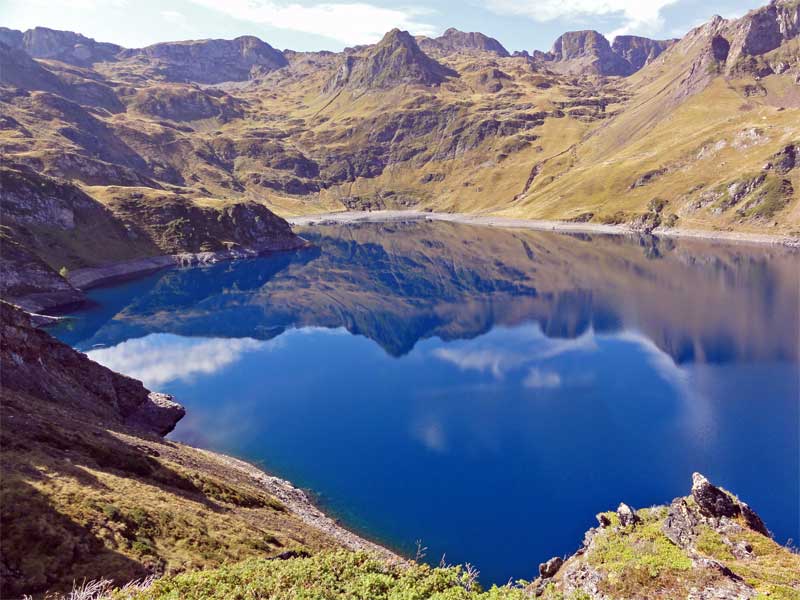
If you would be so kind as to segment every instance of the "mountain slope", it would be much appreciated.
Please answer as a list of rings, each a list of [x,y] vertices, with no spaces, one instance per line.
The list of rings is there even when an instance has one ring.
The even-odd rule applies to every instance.
[[[23,49],[25,34],[4,30],[1,37],[17,47],[2,49],[0,149],[7,161],[73,184],[96,200],[183,197],[207,204],[252,201],[285,215],[332,211],[412,208],[448,212],[487,212],[506,216],[624,224],[645,231],[679,228],[796,235],[800,229],[798,168],[766,168],[793,153],[800,136],[800,45],[797,1],[781,0],[734,20],[714,19],[673,43],[622,35],[611,44],[597,32],[572,32],[561,37],[553,53],[509,56],[488,36],[451,30],[432,41],[394,30],[377,44],[334,53],[277,52],[256,38],[165,43],[143,49],[123,50],[90,65],[31,58]],[[55,53],[63,59],[76,37],[52,34],[64,46]]]

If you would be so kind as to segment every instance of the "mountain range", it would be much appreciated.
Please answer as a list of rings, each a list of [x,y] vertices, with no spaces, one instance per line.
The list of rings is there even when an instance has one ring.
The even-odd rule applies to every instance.
[[[735,20],[716,18],[673,41],[620,35],[612,43],[596,31],[568,32],[558,38],[549,52],[508,52],[499,41],[480,33],[449,29],[437,38],[418,37],[393,29],[376,44],[329,52],[279,51],[257,37],[167,42],[133,50],[78,34],[39,27],[23,32],[0,27],[0,142],[4,246],[2,295],[13,299],[72,284],[57,272],[173,253],[251,249],[248,220],[345,210],[408,209],[443,212],[481,212],[500,216],[628,226],[639,231],[712,230],[792,236],[800,235],[800,171],[797,167],[800,144],[800,2],[776,0]],[[12,279],[27,288],[9,292]],[[208,218],[225,225],[209,231]]]

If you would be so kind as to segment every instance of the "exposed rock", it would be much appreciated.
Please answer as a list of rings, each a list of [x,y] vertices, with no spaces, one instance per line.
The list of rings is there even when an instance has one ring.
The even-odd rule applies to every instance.
[[[441,36],[434,38],[422,38],[418,40],[419,47],[425,51],[437,51],[444,55],[462,51],[482,51],[492,53],[501,57],[508,57],[509,53],[500,42],[479,32],[464,32],[450,27]]]
[[[161,435],[168,433],[186,412],[168,396],[162,394],[152,395],[140,382],[114,372],[92,361],[83,354],[76,351],[33,326],[27,314],[7,303],[0,301],[0,323],[3,343],[0,349],[3,367],[2,376],[3,387],[6,391],[30,394],[75,411],[82,411],[110,422]]]
[[[549,53],[536,55],[541,59],[558,63],[558,69],[568,73],[585,75],[626,76],[633,74],[651,62],[672,45],[676,40],[655,40],[634,36],[617,36],[612,47],[604,36],[597,31],[587,30],[565,33],[557,39]]]
[[[597,520],[600,527],[603,528],[607,527],[611,525],[611,520],[607,517],[605,513],[598,513],[596,516],[596,520]]]
[[[692,496],[700,508],[702,515],[714,517],[732,517],[737,516],[740,512],[737,502],[731,495],[714,486],[702,475],[698,473],[693,473]]]
[[[239,202],[219,207],[202,205],[180,196],[167,194],[148,197],[146,201],[127,194],[120,194],[112,197],[108,202],[111,211],[137,235],[150,239],[162,254],[173,254],[239,249],[247,249],[256,253],[297,249],[307,245],[302,239],[293,234],[287,222],[256,202],[248,201]]]
[[[649,64],[659,56],[667,49],[674,44],[677,40],[654,40],[643,37],[628,35],[621,35],[615,37],[614,41],[611,48],[614,53],[624,59],[629,65],[631,74],[641,69],[645,66]]]
[[[784,175],[795,169],[798,163],[798,158],[800,154],[800,144],[793,143],[786,146],[774,155],[771,158],[765,169],[774,169],[778,172]]]
[[[412,36],[408,32],[393,28],[377,45],[368,48],[363,54],[345,56],[337,72],[328,82],[324,88],[326,92],[335,91],[343,88],[354,89],[370,89],[387,88],[405,84],[415,84],[431,86],[440,84],[455,73],[429,57],[421,50]]]
[[[203,90],[195,86],[171,84],[173,85],[151,86],[138,91],[132,102],[132,108],[139,112],[156,117],[177,121],[192,121],[201,119],[218,118],[223,123],[242,116],[242,102],[219,90]]]
[[[36,62],[23,50],[19,48],[13,48],[0,41],[0,84],[26,90],[41,90],[56,93],[67,94],[67,87],[59,78]]]
[[[626,527],[633,526],[641,522],[641,519],[637,516],[635,512],[631,507],[624,503],[621,503],[617,509],[617,514],[621,526]]]
[[[556,574],[565,561],[560,557],[554,557],[539,565],[539,576],[543,579],[552,578]]]
[[[118,56],[119,60],[149,62],[155,75],[172,82],[191,82],[214,84],[229,81],[246,81],[254,74],[258,75],[287,66],[288,62],[283,54],[255,36],[241,36],[232,40],[216,39],[161,43],[138,49],[123,50]]]
[[[684,498],[678,498],[673,501],[670,506],[662,530],[668,539],[677,545],[683,548],[689,547],[696,537],[695,528],[699,522],[698,516],[692,511]]]
[[[667,173],[667,169],[663,168],[648,171],[644,173],[635,180],[631,185],[629,189],[633,190],[634,189],[647,185],[659,177]]]
[[[23,245],[4,233],[0,233],[0,297],[20,306],[28,311],[37,312],[57,306],[76,306],[85,300],[84,295],[42,260]]]
[[[621,526],[613,527],[604,513],[597,516],[601,527],[587,531],[582,547],[564,562],[554,574],[545,576],[544,569],[530,587],[534,595],[548,597],[585,597],[594,600],[608,600],[615,598],[690,598],[696,600],[726,600],[755,598],[763,590],[758,590],[749,565],[747,581],[737,570],[736,564],[719,558],[724,555],[748,561],[753,559],[753,549],[749,542],[740,541],[749,528],[752,533],[768,536],[766,529],[756,514],[742,524],[745,504],[710,483],[702,475],[694,474],[692,497],[675,499],[668,508],[665,517],[661,507],[635,512],[623,503],[617,511]],[[800,560],[787,550],[765,539],[764,546],[791,563],[800,565]],[[683,562],[679,575],[669,568],[653,568],[648,560],[664,561],[668,555],[670,561]],[[659,525],[665,539],[659,540],[652,527]],[[643,526],[629,527],[634,516]],[[639,572],[648,572],[648,577],[638,578]]]
[[[0,29],[0,41],[12,47],[23,50],[33,58],[51,59],[82,66],[87,66],[97,62],[114,60],[115,55],[123,49],[116,44],[97,42],[80,34],[68,31],[55,30],[43,27],[36,27],[23,33],[5,28]]]
[[[696,502],[703,516],[717,518],[725,517],[729,518],[742,517],[750,528],[769,537],[769,532],[760,517],[746,504],[742,502],[729,493],[713,485],[702,475],[698,473],[693,474],[692,496]]]

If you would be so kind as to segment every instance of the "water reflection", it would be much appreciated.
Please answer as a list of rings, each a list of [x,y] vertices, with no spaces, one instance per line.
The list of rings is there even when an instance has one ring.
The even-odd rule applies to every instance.
[[[100,307],[86,313],[59,335],[82,349],[116,344],[128,338],[166,332],[190,336],[271,339],[288,329],[308,327],[341,328],[374,340],[392,356],[406,355],[421,338],[438,337],[444,340],[475,338],[497,325],[513,325],[535,321],[549,338],[577,338],[589,332],[639,331],[679,363],[748,360],[797,360],[798,254],[779,248],[753,248],[647,239],[639,247],[625,238],[578,236],[487,229],[447,223],[399,224],[371,224],[316,228],[302,233],[319,246],[315,251],[157,274],[145,280],[93,294]]]
[[[174,433],[176,438],[245,457],[320,493],[327,506],[348,524],[406,550],[423,538],[435,563],[444,552],[451,562],[476,562],[486,582],[533,576],[539,561],[573,551],[596,512],[625,501],[638,506],[660,503],[687,492],[692,470],[702,470],[758,508],[780,541],[800,537],[796,500],[800,494],[800,443],[798,431],[798,254],[782,249],[552,234],[479,228],[443,223],[318,227],[302,233],[317,244],[316,251],[158,274],[143,280],[92,292],[96,307],[78,314],[56,333],[100,361],[178,397],[189,411]]]

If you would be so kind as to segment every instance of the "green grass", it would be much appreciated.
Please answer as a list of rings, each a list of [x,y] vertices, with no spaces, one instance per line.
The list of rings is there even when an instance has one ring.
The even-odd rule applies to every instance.
[[[460,566],[436,568],[418,564],[404,565],[391,565],[362,553],[337,551],[323,553],[307,558],[298,558],[284,561],[255,559],[202,572],[186,573],[158,580],[147,590],[130,592],[120,590],[113,595],[114,600],[192,600],[237,599],[242,600],[268,598],[272,600],[321,600],[345,598],[379,600],[522,600],[531,596],[525,590],[525,582],[482,590],[468,569]]]

